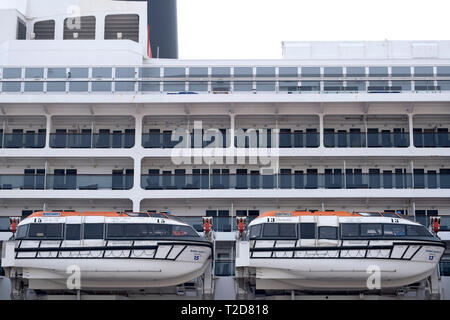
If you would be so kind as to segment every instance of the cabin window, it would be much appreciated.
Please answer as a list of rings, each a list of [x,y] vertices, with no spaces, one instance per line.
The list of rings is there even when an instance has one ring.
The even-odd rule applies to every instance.
[[[316,224],[314,223],[301,223],[300,226],[300,238],[303,239],[315,239],[316,237]]]
[[[104,224],[98,223],[93,223],[91,224],[84,224],[84,239],[88,240],[91,239],[103,239],[103,230]]]
[[[382,225],[380,224],[373,224],[363,223],[365,224],[361,224],[361,236],[366,237],[371,237],[382,236]]]
[[[28,225],[19,226],[17,230],[16,237],[16,239],[22,239],[26,238],[28,231],[29,225],[27,224]]]
[[[105,17],[105,40],[115,40],[128,39],[139,43],[139,16],[136,14],[119,14],[117,15],[109,15]]]
[[[424,226],[408,225],[407,224],[406,230],[406,234],[409,236],[416,236],[433,237],[433,236]]]
[[[36,224],[31,224],[29,228],[29,232],[28,236],[29,238],[38,239],[58,239],[62,238],[62,230],[63,232],[62,226],[64,225],[55,223],[53,224],[38,223]]]
[[[44,21],[40,21],[35,23],[34,26],[35,39],[38,40],[53,40],[55,36],[55,21],[53,20],[48,20]]]
[[[336,227],[326,226],[322,226],[320,227],[319,228],[319,239],[324,239],[337,240],[338,238],[338,228]]]
[[[259,237],[261,236],[262,224],[257,224],[259,225],[252,226],[250,229],[250,233],[249,235],[250,239],[254,239]]]
[[[64,31],[63,40],[75,40],[77,39],[82,40],[94,40],[95,38],[96,19],[95,16],[83,16],[81,17],[72,17],[64,19]]]
[[[81,238],[81,225],[79,224],[67,224],[66,227],[65,239],[68,240],[80,240]]]
[[[405,225],[391,224],[385,224],[384,227],[384,236],[389,237],[401,237],[406,235],[406,230]]]
[[[268,224],[264,224],[263,237],[272,238],[295,238],[296,236],[296,224],[284,223],[266,223]]]
[[[341,236],[344,237],[359,237],[360,235],[360,226],[359,224],[347,223],[345,224],[341,224]]]

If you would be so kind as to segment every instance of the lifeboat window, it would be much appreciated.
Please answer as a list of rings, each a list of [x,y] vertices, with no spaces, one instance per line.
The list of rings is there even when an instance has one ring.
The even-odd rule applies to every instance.
[[[363,223],[365,224],[361,224],[361,236],[366,237],[366,236],[371,237],[381,236],[382,234],[382,225],[380,224],[375,224]]]
[[[29,228],[29,233],[28,237],[30,238],[37,239],[47,239],[49,238],[54,239],[58,239],[62,238],[62,224],[51,224],[38,223],[34,224],[31,224]]]
[[[197,237],[199,236],[192,227],[186,226],[180,226],[174,225],[173,228],[172,232],[172,236],[177,237]]]
[[[401,217],[395,213],[389,213],[383,212],[385,213],[382,213],[384,217],[397,218]]]
[[[360,235],[360,224],[346,223],[345,224],[341,224],[341,236],[344,237],[359,237]]]
[[[384,227],[384,236],[389,237],[399,237],[406,236],[406,230],[405,225],[391,224],[385,224]]]
[[[325,226],[321,226],[323,227],[319,227],[319,239],[326,239],[337,240],[338,238],[338,229],[337,227]]]
[[[257,224],[259,225],[252,226],[250,229],[250,233],[249,235],[250,239],[251,239],[259,238],[261,236],[262,224]]]
[[[433,236],[424,226],[408,225],[407,224],[406,231],[408,236],[416,236],[433,237]]]
[[[66,226],[65,239],[68,240],[80,240],[81,238],[81,225],[79,224],[67,224]]]
[[[16,239],[22,239],[26,238],[28,231],[29,225],[27,224],[28,225],[19,226],[16,235]]]
[[[103,239],[103,230],[104,224],[98,223],[91,223],[87,224],[84,224],[84,239],[88,239],[86,240],[93,239]]]
[[[315,239],[316,237],[316,224],[314,223],[301,223],[300,226],[300,238],[303,239]]]
[[[296,236],[296,226],[295,224],[287,223],[266,223],[265,225],[264,223],[263,237],[272,238],[295,238]]]

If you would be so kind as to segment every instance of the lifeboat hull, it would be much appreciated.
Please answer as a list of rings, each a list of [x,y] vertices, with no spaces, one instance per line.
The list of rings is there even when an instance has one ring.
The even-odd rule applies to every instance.
[[[351,253],[361,258],[353,258],[348,255],[344,257],[346,249],[342,250],[306,252],[285,251],[265,252],[271,258],[262,258],[264,250],[259,252],[260,258],[250,258],[250,267],[256,268],[256,289],[269,290],[360,290],[395,288],[407,286],[427,278],[434,272],[444,251],[442,246],[410,244],[412,245],[402,245],[402,250],[391,250],[384,252],[378,249],[374,250],[359,250]],[[377,254],[376,258],[370,257]]]
[[[52,290],[67,289],[73,289],[74,284],[79,284],[82,289],[130,289],[168,287],[184,283],[194,279],[203,274],[211,263],[212,250],[209,243],[164,242],[166,243],[149,243],[138,246],[102,246],[88,248],[84,247],[64,247],[56,248],[47,243],[48,249],[41,244],[40,248],[30,247],[30,243],[21,243],[20,247],[14,249],[15,255],[12,265],[4,267],[13,267],[17,270],[21,270],[23,279],[27,279],[30,289]]]

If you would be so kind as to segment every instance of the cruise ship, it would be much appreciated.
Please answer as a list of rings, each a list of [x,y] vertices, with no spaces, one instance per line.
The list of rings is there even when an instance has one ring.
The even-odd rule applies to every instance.
[[[148,296],[155,294],[169,298],[301,298],[307,295],[322,297],[331,293],[302,287],[259,287],[254,274],[241,274],[234,262],[241,258],[250,223],[266,212],[374,213],[380,216],[415,222],[429,229],[431,219],[440,218],[440,229],[429,237],[448,244],[450,237],[450,41],[327,41],[283,42],[281,60],[178,60],[176,21],[176,1],[52,0],[1,0],[0,7],[0,239],[3,243],[2,261],[6,259],[12,242],[11,221],[17,217],[24,223],[39,213],[44,216],[61,216],[84,212],[114,212],[118,214],[153,213],[169,214],[184,221],[213,243],[211,270],[198,278],[166,288],[145,288]],[[378,290],[376,296],[450,299],[450,253],[446,249],[432,274],[385,292]],[[7,270],[2,270],[0,281],[0,298],[9,299],[11,288]],[[39,299],[52,295],[38,290],[29,290],[25,297]],[[344,286],[337,294],[360,299],[362,292],[347,292]],[[239,283],[245,277],[247,291],[243,293]],[[78,295],[93,294],[79,290]],[[111,289],[107,294],[120,294]]]

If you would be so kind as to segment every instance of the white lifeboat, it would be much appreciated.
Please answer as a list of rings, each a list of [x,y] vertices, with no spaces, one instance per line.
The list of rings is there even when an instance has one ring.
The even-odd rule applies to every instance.
[[[273,290],[335,291],[342,290],[378,290],[403,287],[425,279],[434,272],[445,249],[445,243],[431,233],[423,226],[393,213],[306,212],[268,212],[261,215],[250,223],[246,239],[238,242],[236,265],[238,270],[248,268],[252,269],[256,275],[256,289]]]
[[[164,213],[68,212],[37,212],[20,222],[14,240],[6,242],[2,266],[7,273],[26,282],[29,289],[53,290],[76,289],[70,286],[78,282],[81,289],[140,289],[175,286],[190,281],[202,275],[210,264],[212,257],[212,243],[199,235],[192,227],[172,216]]]

